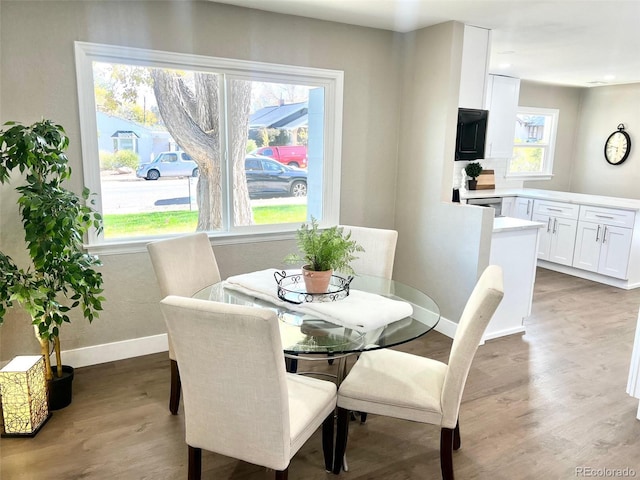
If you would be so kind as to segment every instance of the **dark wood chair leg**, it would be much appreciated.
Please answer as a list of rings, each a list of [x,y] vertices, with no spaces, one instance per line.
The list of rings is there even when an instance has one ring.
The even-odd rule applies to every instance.
[[[360,412],[360,420],[361,424],[364,424],[366,422],[367,418],[367,412]]]
[[[275,474],[275,480],[288,480],[288,468],[282,471],[276,471]]]
[[[325,464],[325,468],[327,472],[331,472],[333,466],[334,444],[334,427],[335,421],[334,416],[334,412],[330,412],[332,413],[327,417],[323,423],[322,432],[322,441]]]
[[[461,440],[459,426],[459,419],[454,430],[453,443],[453,450],[457,450],[460,449],[461,445]]]
[[[181,387],[181,383],[178,365],[176,360],[170,359],[171,373],[170,401],[169,406],[171,414],[177,415],[180,401]]]
[[[336,444],[333,462],[333,473],[338,475],[341,471],[343,466],[343,459],[345,454],[348,435],[348,430],[350,413],[348,410],[338,407],[337,424]]]
[[[453,460],[452,456],[454,439],[454,429],[442,428],[441,431],[440,454],[442,476],[443,480],[454,480],[453,464]]]
[[[298,360],[289,357],[285,357],[286,372],[291,373],[297,373],[298,365]]]
[[[201,465],[202,450],[199,448],[195,448],[188,445],[188,480],[201,480]]]

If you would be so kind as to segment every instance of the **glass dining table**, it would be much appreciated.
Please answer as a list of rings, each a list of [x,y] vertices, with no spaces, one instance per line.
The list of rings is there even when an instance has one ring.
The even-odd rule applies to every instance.
[[[284,356],[289,359],[287,363],[289,371],[295,371],[297,360],[338,360],[337,377],[338,386],[346,374],[346,357],[365,351],[391,347],[415,340],[433,330],[440,318],[440,311],[435,301],[423,292],[397,281],[366,275],[357,275],[351,280],[350,289],[358,290],[409,303],[412,307],[412,315],[368,331],[362,331],[339,325],[300,311],[291,303],[291,309],[285,301],[275,304],[229,288],[224,281],[209,286],[195,293],[192,297],[230,304],[267,308],[276,312],[278,317]]]

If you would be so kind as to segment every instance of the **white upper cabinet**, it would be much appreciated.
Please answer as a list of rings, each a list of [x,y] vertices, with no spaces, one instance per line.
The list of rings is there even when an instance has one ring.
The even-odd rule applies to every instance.
[[[488,75],[488,81],[485,108],[489,110],[488,127],[486,141],[485,158],[511,158],[513,153],[515,126],[519,97],[520,80],[516,78],[496,75]]]
[[[465,25],[464,30],[461,71],[459,101],[459,107],[477,109],[484,109],[485,94],[488,78],[487,78],[489,59],[491,31],[487,29],[473,26]]]

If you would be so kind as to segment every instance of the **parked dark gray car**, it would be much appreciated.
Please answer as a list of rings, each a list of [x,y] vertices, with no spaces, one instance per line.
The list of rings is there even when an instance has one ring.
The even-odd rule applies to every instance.
[[[304,170],[283,165],[267,157],[250,155],[245,158],[245,169],[249,194],[253,197],[272,195],[282,195],[298,197],[302,197],[307,195],[307,172]]]

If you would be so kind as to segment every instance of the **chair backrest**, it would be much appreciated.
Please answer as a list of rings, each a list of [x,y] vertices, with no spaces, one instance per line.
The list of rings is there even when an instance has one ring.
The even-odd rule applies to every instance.
[[[370,275],[391,279],[392,276],[398,232],[394,230],[379,229],[375,228],[341,225],[345,233],[350,232],[352,241],[354,240],[363,247],[365,251],[355,254],[358,258],[351,263],[352,267],[357,274]]]
[[[282,469],[282,465],[288,465],[290,457],[290,432],[288,395],[284,359],[276,313],[270,310],[175,296],[169,296],[160,303],[173,342],[182,380],[187,444],[235,458],[276,469]]]
[[[147,247],[160,288],[162,297],[169,295],[190,296],[205,287],[221,280],[217,262],[207,235],[204,231],[198,233],[152,242]]]
[[[459,408],[466,380],[474,357],[485,330],[501,301],[504,294],[502,268],[496,265],[489,265],[482,274],[466,304],[459,322],[449,357],[449,361],[442,392],[442,405],[443,413],[442,426],[448,428],[454,428],[457,422]]]

